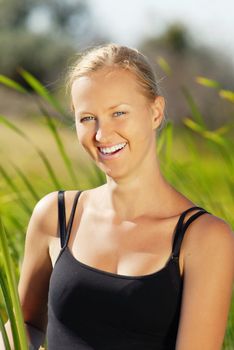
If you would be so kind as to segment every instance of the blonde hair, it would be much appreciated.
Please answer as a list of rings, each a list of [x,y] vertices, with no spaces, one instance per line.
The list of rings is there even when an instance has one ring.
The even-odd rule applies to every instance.
[[[142,92],[150,101],[154,100],[156,96],[160,95],[158,83],[153,69],[146,56],[144,55],[135,48],[120,45],[113,43],[96,46],[88,49],[79,54],[78,53],[78,58],[68,71],[66,83],[67,91],[70,95],[70,93],[73,82],[80,77],[81,77],[105,68],[121,68],[134,73],[141,88]]]

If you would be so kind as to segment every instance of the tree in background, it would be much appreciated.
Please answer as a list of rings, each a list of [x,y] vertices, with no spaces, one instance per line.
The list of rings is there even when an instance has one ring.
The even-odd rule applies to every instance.
[[[67,65],[67,61],[69,57],[83,47],[94,42],[102,40],[98,33],[91,15],[89,8],[85,0],[42,0],[38,1],[28,0],[0,0],[0,45],[1,49],[0,72],[14,79],[19,80],[19,76],[17,72],[17,67],[21,66],[29,71],[45,84],[49,84],[58,79],[61,73],[61,69]]]
[[[91,11],[89,3],[84,0],[0,0],[0,45],[1,49],[0,66],[0,73],[21,83],[25,84],[18,73],[17,68],[22,67],[35,76],[50,89],[57,90],[58,82],[61,83],[67,65],[71,63],[70,59],[77,52],[91,46],[111,41],[110,37],[105,36],[99,27],[95,18],[95,11]],[[218,91],[199,86],[195,81],[195,76],[204,76],[218,81],[224,88],[234,90],[234,79],[233,68],[221,52],[202,47],[192,39],[188,31],[181,23],[175,23],[168,27],[164,33],[159,36],[146,37],[138,44],[138,48],[150,58],[151,62],[155,62],[155,70],[162,79],[162,91],[165,97],[170,96],[167,102],[167,115],[174,121],[178,122],[190,112],[182,95],[182,87],[186,86],[191,92],[201,109],[210,128],[214,128],[233,118],[233,105],[220,100],[216,95]],[[21,107],[16,104],[16,99],[13,106],[9,107],[10,92],[0,91],[1,113],[8,113],[9,109],[13,109],[11,115],[18,115],[21,111]],[[173,73],[169,76],[165,76],[156,63],[161,55],[169,64]],[[22,108],[28,108],[28,104],[23,101]],[[17,97],[17,102],[21,98]]]
[[[158,74],[158,79],[162,78],[161,86],[162,90],[166,97],[170,96],[167,102],[167,112],[169,117],[177,122],[187,115],[189,108],[185,108],[184,100],[182,97],[182,87],[186,86],[190,91],[201,109],[208,123],[209,127],[214,128],[233,118],[233,105],[221,100],[217,95],[217,91],[199,86],[195,81],[195,76],[204,76],[217,81],[225,88],[230,89],[234,89],[234,78],[233,67],[223,54],[224,53],[199,45],[193,38],[186,27],[180,23],[174,23],[159,37],[149,37],[144,39],[139,45],[141,50],[149,57],[152,62],[155,62],[155,69]],[[157,64],[159,57],[163,57],[170,65],[172,74],[166,77]]]

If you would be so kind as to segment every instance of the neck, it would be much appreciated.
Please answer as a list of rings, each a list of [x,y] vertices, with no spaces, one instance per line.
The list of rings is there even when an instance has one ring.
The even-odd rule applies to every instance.
[[[145,215],[152,215],[160,217],[165,217],[172,207],[172,199],[174,199],[176,191],[165,179],[161,173],[158,161],[157,156],[151,157],[150,162],[142,162],[141,166],[126,177],[119,178],[107,177],[107,182],[104,186],[104,198],[105,206],[112,211],[115,218],[120,220],[133,219]]]

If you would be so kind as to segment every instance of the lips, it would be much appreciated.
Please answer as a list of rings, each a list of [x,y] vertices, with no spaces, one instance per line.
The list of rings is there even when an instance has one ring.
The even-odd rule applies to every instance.
[[[118,150],[114,151],[114,152],[109,154],[107,153],[105,154],[100,151],[99,147],[97,147],[98,151],[98,154],[101,156],[99,157],[103,159],[107,159],[109,160],[119,158],[119,157],[123,152],[126,147],[127,143],[126,143],[124,147]]]
[[[112,146],[98,146],[99,150],[104,154],[112,154],[116,152],[124,147],[125,147],[126,143],[127,142],[121,142],[123,143],[116,144]]]

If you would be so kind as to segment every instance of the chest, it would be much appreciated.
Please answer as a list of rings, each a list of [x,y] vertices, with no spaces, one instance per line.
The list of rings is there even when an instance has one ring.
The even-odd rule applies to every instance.
[[[99,269],[105,271],[113,273],[133,276],[150,274],[164,267],[171,253],[172,248],[173,232],[175,224],[175,220],[155,220],[154,218],[142,217],[134,221],[125,221],[119,222],[108,213],[100,213],[88,208],[83,213],[81,217],[76,220],[73,225],[68,244],[68,249],[75,259],[88,265]],[[60,244],[59,239],[55,240],[52,245],[51,254],[54,264],[60,249]]]
[[[120,349],[131,349],[131,345],[135,345],[134,349],[150,348],[155,349],[155,344],[159,350],[166,339],[172,341],[176,333],[178,324],[181,299],[182,286],[177,265],[172,259],[166,268],[147,276],[140,276],[136,277],[113,274],[92,268],[88,265],[76,261],[65,247],[54,268],[50,281],[48,306],[49,324],[52,328],[56,319],[71,330],[73,334],[82,335],[80,337],[93,336],[97,330],[97,341],[104,339],[109,344],[113,343]],[[105,349],[101,343],[98,348]],[[122,338],[125,344],[119,343]],[[106,339],[109,334],[111,339]]]

